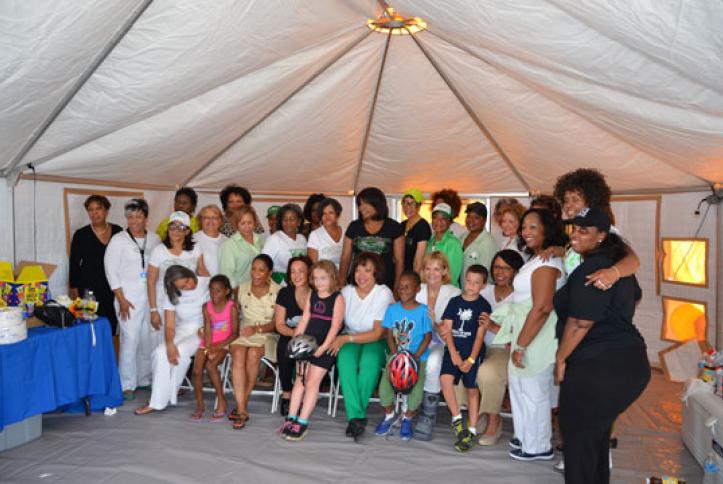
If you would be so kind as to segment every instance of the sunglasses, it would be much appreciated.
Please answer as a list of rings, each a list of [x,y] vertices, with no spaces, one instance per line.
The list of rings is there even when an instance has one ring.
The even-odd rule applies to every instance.
[[[169,231],[186,231],[188,228],[186,226],[182,225],[169,225],[168,228]]]

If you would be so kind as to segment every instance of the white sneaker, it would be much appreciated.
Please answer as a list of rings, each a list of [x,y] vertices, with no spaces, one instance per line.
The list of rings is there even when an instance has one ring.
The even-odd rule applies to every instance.
[[[553,470],[560,472],[560,473],[564,473],[565,466],[564,461],[564,459],[562,459],[556,463],[553,468],[555,469]]]

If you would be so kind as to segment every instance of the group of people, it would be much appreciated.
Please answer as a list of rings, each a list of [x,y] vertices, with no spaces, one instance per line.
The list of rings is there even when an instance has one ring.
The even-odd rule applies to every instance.
[[[125,204],[126,229],[106,222],[110,204],[104,196],[91,195],[85,203],[91,223],[74,234],[70,259],[70,292],[95,291],[100,311],[120,333],[120,373],[125,399],[135,398],[136,389],[152,384],[150,402],[136,411],[140,416],[173,405],[192,359],[197,406],[190,418],[206,418],[202,388],[204,369],[219,396],[209,419],[231,422],[239,430],[249,421],[248,402],[264,356],[278,366],[282,389],[281,412],[286,417],[279,433],[290,441],[305,437],[322,381],[335,365],[348,421],[346,436],[357,438],[366,431],[369,400],[377,388],[384,413],[374,431],[383,436],[399,420],[401,438],[432,439],[441,392],[451,414],[456,451],[497,444],[502,432],[500,412],[508,388],[514,425],[510,456],[520,461],[553,459],[551,410],[558,407],[566,482],[608,482],[609,435],[615,418],[641,394],[651,376],[644,341],[632,322],[640,290],[635,279],[639,259],[613,226],[609,187],[597,170],[580,169],[559,177],[552,196],[538,196],[527,209],[516,199],[499,199],[491,216],[503,235],[497,239],[485,229],[489,209],[478,201],[465,206],[465,228],[455,222],[463,205],[458,193],[449,189],[433,193],[432,226],[419,215],[424,195],[417,189],[406,190],[401,201],[405,220],[400,223],[389,217],[387,199],[379,188],[366,188],[355,196],[359,216],[344,231],[338,223],[342,208],[337,200],[314,193],[303,208],[293,204],[272,207],[267,214],[274,230],[266,237],[247,190],[231,184],[220,193],[221,208],[210,204],[195,215],[197,195],[190,187],[176,191],[174,212],[152,233],[146,230],[149,207],[143,199],[132,199]],[[413,355],[419,379],[407,397],[406,412],[395,416],[395,394],[389,378],[388,360],[401,348]],[[318,344],[312,357],[300,364],[285,351],[295,336],[309,334]],[[218,366],[230,352],[235,408],[229,413]],[[467,419],[462,418],[461,405],[467,406]]]

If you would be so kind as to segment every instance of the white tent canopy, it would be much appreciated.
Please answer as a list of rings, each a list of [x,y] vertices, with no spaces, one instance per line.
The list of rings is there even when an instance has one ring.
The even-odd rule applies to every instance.
[[[400,15],[421,17],[429,28],[414,35],[389,35],[369,30],[366,19],[381,17],[383,1],[363,0],[170,2],[161,0],[3,1],[0,12],[0,169],[5,177],[18,174],[32,164],[40,177],[163,188],[184,184],[213,190],[234,179],[260,193],[348,193],[371,184],[396,194],[413,185],[427,191],[450,185],[464,193],[549,192],[558,174],[583,166],[598,166],[616,192],[697,190],[723,181],[723,4],[713,1],[652,3],[641,0],[622,2],[523,0],[504,2],[401,0],[390,2]]]

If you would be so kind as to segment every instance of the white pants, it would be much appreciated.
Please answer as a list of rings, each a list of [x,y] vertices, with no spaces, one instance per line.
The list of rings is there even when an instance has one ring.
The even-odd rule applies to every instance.
[[[550,451],[552,430],[551,423],[551,403],[553,391],[553,365],[538,374],[527,377],[521,377],[510,374],[508,381],[515,436],[521,441],[523,453],[535,454]]]
[[[126,320],[121,320],[118,310],[120,305],[115,301],[116,313],[118,320],[120,346],[119,351],[119,373],[123,391],[134,390],[138,387],[150,384],[151,374],[151,353],[154,347],[151,341],[151,331],[149,309],[145,298],[136,297],[131,300],[135,307],[130,309],[130,317]]]
[[[176,334],[174,341],[179,354],[178,365],[173,365],[168,361],[166,343],[161,343],[152,353],[153,380],[151,397],[149,403],[150,407],[157,410],[164,410],[168,404],[175,405],[177,401],[177,394],[190,365],[190,360],[198,348],[200,342],[197,326],[176,328]]]
[[[424,384],[424,391],[430,393],[438,393],[441,391],[440,380],[440,375],[445,346],[446,345],[432,341],[429,346],[429,355],[426,364],[426,374]]]

